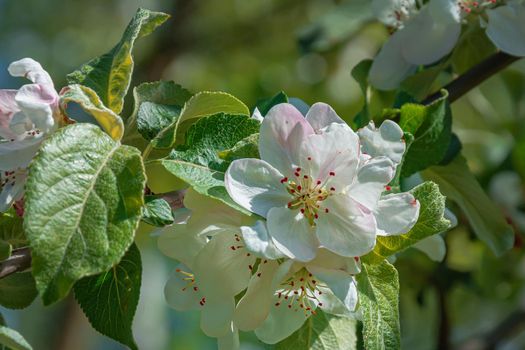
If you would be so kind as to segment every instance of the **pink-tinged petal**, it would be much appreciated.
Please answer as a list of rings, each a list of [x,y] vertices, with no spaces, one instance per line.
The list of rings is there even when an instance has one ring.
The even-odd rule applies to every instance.
[[[352,198],[366,207],[370,210],[374,210],[381,195],[386,189],[385,188],[395,175],[395,166],[389,158],[385,157],[376,157],[370,159],[363,164],[358,171],[358,174],[355,182],[348,188],[347,192]]]
[[[203,297],[198,288],[195,289],[196,285],[191,284],[191,280],[188,279],[191,273],[190,269],[182,264],[178,264],[171,274],[165,286],[164,291],[165,298],[169,306],[178,311],[183,311],[196,310],[201,307],[200,303]]]
[[[18,106],[15,100],[17,90],[0,90],[0,137],[1,137],[7,140],[14,139],[17,135],[10,130],[10,124],[13,117],[19,110]]]
[[[376,230],[376,223],[373,214],[350,197],[346,195],[341,194],[331,196],[323,202],[323,207],[329,210],[320,214],[317,223],[317,227],[316,234],[321,246],[337,254],[348,257],[354,257],[361,256],[372,250],[375,244]]]
[[[9,142],[0,142],[0,170],[7,170],[21,168],[26,168],[40,148],[40,144],[43,139],[41,134],[37,137],[31,137],[19,141]]]
[[[308,111],[306,115],[306,119],[310,124],[316,132],[317,132],[333,123],[342,124],[346,125],[346,123],[340,118],[332,107],[328,104],[319,102],[314,104]]]
[[[288,209],[285,206],[273,208],[268,212],[267,223],[269,233],[278,249],[292,259],[305,262],[314,259],[319,243],[315,235],[315,228],[311,226],[308,220],[300,211]]]
[[[406,192],[404,193],[390,194],[382,197],[379,201],[375,214],[378,230],[377,234],[383,236],[399,235],[400,234],[407,233],[414,225],[417,221],[419,216],[420,204],[411,193]]]
[[[293,167],[298,165],[299,151],[301,142],[309,135],[315,132],[303,116],[293,105],[284,103],[275,106],[268,112],[261,125],[259,140],[259,150],[261,158],[273,166],[283,174],[288,175],[292,172]]]
[[[372,157],[385,156],[389,158],[396,165],[401,162],[406,146],[404,140],[402,139],[404,134],[398,124],[390,120],[385,120],[378,129],[377,129],[372,121],[366,126],[359,130],[358,134],[361,141],[362,151]]]
[[[247,158],[236,160],[231,163],[225,174],[225,186],[229,194],[235,202],[248,210],[264,217],[266,217],[269,210],[274,207],[283,207],[290,201],[291,197],[286,191],[285,185],[281,182],[283,175],[271,165],[262,160]]]
[[[48,85],[53,86],[53,81],[49,75],[42,67],[38,62],[30,58],[23,58],[23,59],[13,62],[9,65],[8,70],[10,74],[14,77],[24,77],[37,84]]]
[[[54,110],[57,106],[58,96],[49,96],[44,89],[42,85],[33,84],[29,84],[23,86],[17,93],[15,98],[18,105],[22,112],[30,118],[37,129],[46,132],[53,130],[55,126],[54,114]]]
[[[350,127],[345,124],[332,124],[327,127],[319,134],[312,134],[307,137],[301,148],[301,161],[300,166],[305,169],[301,174],[304,173],[312,177],[312,181],[321,181],[321,186],[328,188],[333,187],[338,191],[342,191],[351,184],[357,172],[358,161],[360,152],[359,139],[357,135]]]

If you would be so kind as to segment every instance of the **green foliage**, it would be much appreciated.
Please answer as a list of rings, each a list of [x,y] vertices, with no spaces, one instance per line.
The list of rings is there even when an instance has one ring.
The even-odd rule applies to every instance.
[[[272,107],[278,104],[283,103],[288,103],[288,97],[282,90],[275,95],[270,98],[264,99],[258,101],[256,107],[258,109],[262,116],[265,116]]]
[[[443,70],[446,66],[447,62],[446,61],[440,64],[423,70],[406,78],[401,84],[401,88],[405,91],[411,96],[418,101],[422,100],[428,95],[432,92],[432,87],[439,75]]]
[[[139,150],[114,141],[97,127],[90,124],[75,124],[59,130],[46,141],[32,163],[26,187],[26,209],[24,227],[32,248],[33,270],[38,289],[46,306],[65,297],[74,283],[80,278],[105,271],[119,261],[133,240],[142,212],[145,176]]]
[[[485,33],[486,28],[483,28],[478,18],[467,17],[468,19],[468,25],[465,26],[460,38],[454,49],[451,56],[451,60],[454,71],[459,74],[462,74],[475,65],[479,63],[490,55],[496,52],[496,48],[492,42],[490,41]]]
[[[13,248],[19,247],[27,243],[23,229],[23,219],[15,214],[13,209],[9,211],[4,213],[0,213],[0,261],[9,258],[12,252]]]
[[[513,246],[514,240],[514,233],[512,228],[506,221],[500,210],[487,196],[473,175],[468,168],[465,160],[462,156],[458,156],[455,160],[445,166],[434,166],[421,173],[425,179],[433,181],[439,185],[441,191],[451,200],[457,203],[461,208],[467,217],[476,235],[489,246],[496,255],[501,255],[507,251]]]
[[[62,90],[60,103],[63,111],[67,111],[67,104],[71,102],[79,104],[88,114],[92,115],[102,128],[115,140],[119,140],[122,138],[124,131],[124,125],[122,119],[110,109],[104,106],[96,92],[88,87],[76,84],[70,85]]]
[[[137,127],[140,134],[147,140],[152,140],[154,139],[179,116],[181,109],[179,106],[174,106],[158,104],[150,102],[143,102],[139,109],[137,120]],[[160,146],[157,141],[155,141],[156,146]]]
[[[395,268],[385,260],[384,263],[373,265],[362,264],[362,271],[356,277],[358,284],[359,306],[362,311],[363,323],[363,336],[364,346],[366,350],[393,350],[400,349],[399,301],[399,285],[398,274]]]
[[[230,162],[237,159],[246,158],[260,158],[258,146],[259,134],[257,133],[248,136],[238,142],[231,148],[227,150],[219,152],[218,154],[220,158]]]
[[[199,193],[218,199],[235,208],[241,210],[231,199],[224,188],[224,174],[230,162],[219,157],[219,153],[232,148],[240,141],[249,136],[258,132],[260,126],[259,122],[245,115],[233,115],[221,113],[201,119],[189,128],[185,138],[186,142],[172,151],[167,158],[155,161],[163,165],[166,170],[191,186]]]
[[[21,334],[16,331],[1,324],[0,325],[0,350],[32,350],[31,346],[24,338]]]
[[[414,135],[414,140],[406,152],[400,176],[407,177],[416,172],[425,169],[430,166],[438,164],[444,157],[447,151],[451,138],[451,132],[452,118],[449,105],[447,100],[448,94],[438,100],[427,106],[412,104],[405,104],[401,107],[400,114],[400,125],[403,130]]]
[[[350,318],[339,317],[324,313],[320,310],[316,310],[316,314],[309,317],[302,327],[290,336],[276,345],[274,350],[287,350],[298,349],[305,350],[325,350],[340,349],[351,350],[356,349],[356,327],[357,321]]]
[[[127,27],[119,43],[107,53],[88,62],[77,70],[67,76],[68,84],[79,84],[84,85],[92,89],[97,93],[104,105],[108,106],[112,111],[118,114],[122,111],[124,99],[130,84],[134,63],[131,53],[136,39],[146,36],[153,32],[156,28],[169,18],[169,15],[163,13],[150,11],[143,9],[139,9]]]
[[[21,273],[16,273],[0,279],[0,304],[1,306],[13,309],[21,309],[30,305],[38,294],[36,288],[35,281],[30,272],[23,272]]]
[[[174,220],[172,210],[169,203],[164,199],[153,196],[145,196],[145,204],[143,212],[142,221],[143,221],[153,226],[162,227],[173,223]]]
[[[132,244],[120,262],[107,271],[97,275],[83,278],[75,284],[74,289],[76,298],[94,329],[107,336],[126,345],[132,349],[138,349],[132,334],[132,323],[139,300],[141,283],[142,267],[140,253],[136,245]]]
[[[393,236],[377,237],[377,242],[373,251],[363,257],[363,261],[370,264],[381,263],[386,258],[411,246],[421,240],[432,235],[445,231],[450,227],[450,222],[444,218],[445,202],[445,197],[439,192],[439,188],[435,183],[428,181],[416,187],[410,191],[420,203],[420,211],[418,221],[408,233],[397,236]]]

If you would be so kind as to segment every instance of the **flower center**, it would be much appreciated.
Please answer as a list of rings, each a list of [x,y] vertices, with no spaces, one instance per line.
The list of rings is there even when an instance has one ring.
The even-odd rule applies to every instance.
[[[483,11],[486,7],[491,6],[497,3],[499,1],[497,0],[477,0],[479,1],[471,0],[464,0],[462,1],[458,1],[458,5],[461,11],[462,10],[465,14],[469,14],[473,12],[478,12],[476,13]]]
[[[315,314],[315,307],[323,305],[318,298],[323,292],[319,289],[320,284],[309,271],[303,268],[279,285],[280,289],[276,290],[275,295],[278,300],[274,305],[277,307],[286,307],[294,312],[302,309],[305,315],[311,314]]]
[[[292,210],[299,210],[308,220],[310,225],[314,226],[316,221],[321,213],[329,213],[329,209],[321,206],[322,202],[332,195],[337,190],[333,187],[327,187],[327,180],[323,181],[319,179],[314,179],[310,176],[306,174],[303,175],[301,167],[294,170],[294,179],[289,179],[288,177],[284,177],[280,182],[286,187],[287,192],[293,196],[292,200],[288,202],[287,207]],[[337,176],[334,171],[330,171],[328,178]]]

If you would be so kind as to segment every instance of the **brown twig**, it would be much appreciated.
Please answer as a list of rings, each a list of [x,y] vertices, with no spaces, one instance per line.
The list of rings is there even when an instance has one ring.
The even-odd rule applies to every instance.
[[[449,102],[452,103],[480,84],[487,79],[505,68],[520,58],[502,52],[498,52],[476,65],[442,88],[448,91],[449,95]],[[423,100],[422,104],[429,104],[442,96],[441,92],[437,91]]]
[[[31,250],[27,247],[22,248],[14,249],[11,256],[7,259],[1,262],[0,263],[0,278],[6,277],[14,273],[23,271],[27,269],[31,266]]]

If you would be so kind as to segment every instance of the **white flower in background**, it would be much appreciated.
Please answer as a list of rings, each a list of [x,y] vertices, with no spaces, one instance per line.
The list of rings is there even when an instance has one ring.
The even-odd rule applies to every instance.
[[[395,25],[401,28],[393,34],[382,48],[374,60],[369,75],[370,84],[379,89],[388,90],[397,88],[402,81],[409,75],[414,72],[419,65],[427,65],[435,62],[451,52],[455,45],[461,32],[461,9],[456,0],[431,0],[416,14],[400,18],[399,21],[406,20],[402,25]],[[381,1],[381,3],[391,3],[383,8],[387,11],[393,11],[400,6],[404,6],[407,2],[402,0],[395,1]],[[384,22],[384,15],[378,18]],[[390,16],[398,18],[395,14]],[[379,2],[375,2],[377,7]]]
[[[311,107],[305,118],[296,108],[289,104],[279,104],[269,111],[261,125],[259,140],[260,159],[241,159],[233,161],[225,174],[225,185],[232,199],[245,208],[265,218],[271,242],[288,257],[301,261],[313,260],[319,247],[323,247],[339,255],[353,257],[364,255],[373,249],[377,235],[393,235],[407,232],[417,220],[420,205],[411,194],[407,193],[381,195],[386,191],[405,150],[402,130],[393,121],[385,121],[378,130],[372,123],[356,133],[327,104],[317,103]]]
[[[246,292],[239,302],[235,311],[234,322],[239,329],[245,331],[255,330],[255,334],[265,343],[274,344],[284,339],[300,328],[307,318],[316,313],[316,309],[320,308],[325,312],[341,316],[351,316],[357,304],[357,293],[356,284],[353,275],[359,273],[359,263],[352,258],[344,258],[321,248],[316,259],[306,264],[287,260],[280,265],[276,261],[266,260],[259,264],[257,274],[253,276]]]
[[[504,171],[495,175],[491,180],[489,187],[490,194],[493,200],[501,206],[505,214],[520,231],[525,232],[525,211],[518,209],[525,204],[525,188],[519,175],[514,172],[508,171]]]
[[[57,129],[60,116],[58,105],[59,98],[49,74],[44,70],[39,63],[29,58],[25,58],[9,64],[8,71],[13,77],[25,77],[34,83],[22,86],[19,90],[0,90],[0,185],[1,189],[0,196],[0,212],[7,210],[13,202],[22,199],[26,177],[26,169],[39,148],[41,143],[47,134]]]
[[[201,329],[209,336],[218,338],[220,344],[230,344],[236,338],[236,331],[232,324],[235,302],[234,297],[247,287],[257,258],[245,248],[239,226],[252,224],[253,220],[216,200],[203,196],[190,189],[186,194],[184,205],[192,212],[188,220],[183,215],[183,222],[163,229],[158,240],[159,249],[166,255],[180,262],[170,277],[165,288],[165,294],[168,304],[178,311],[201,310]],[[225,349],[231,349],[225,345]]]
[[[487,35],[497,48],[511,55],[518,56],[525,56],[525,5],[523,1],[511,1],[506,5],[491,9],[485,10],[488,17],[488,22],[486,30]]]

